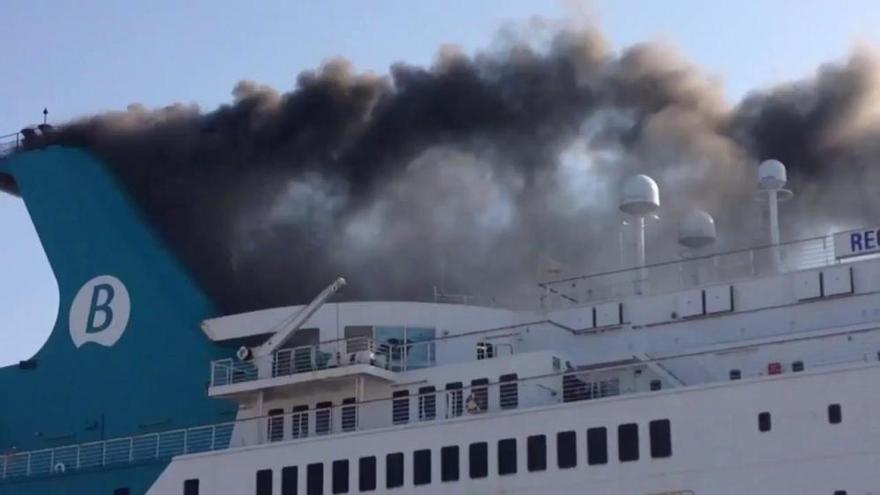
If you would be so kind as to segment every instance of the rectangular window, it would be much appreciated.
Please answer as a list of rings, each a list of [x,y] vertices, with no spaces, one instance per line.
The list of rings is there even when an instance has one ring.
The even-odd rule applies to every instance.
[[[324,489],[324,480],[323,463],[315,463],[307,465],[307,495],[323,495]]]
[[[392,414],[393,424],[404,424],[409,422],[409,390],[399,390],[394,392],[393,391]]]
[[[441,481],[446,482],[459,480],[459,446],[447,446],[442,448],[441,449]]]
[[[293,406],[291,418],[292,430],[292,438],[304,438],[308,436],[309,432],[309,407],[306,405]]]
[[[509,374],[501,375],[499,379],[499,401],[501,409],[513,409],[518,407],[518,375],[515,373]]]
[[[199,495],[200,483],[198,479],[189,479],[184,481],[183,487],[183,491],[184,495]]]
[[[332,493],[335,494],[348,493],[349,489],[349,460],[337,460],[332,463]]]
[[[471,384],[472,388],[471,392],[477,408],[475,412],[486,412],[488,409],[489,389],[488,391],[489,380],[485,378],[472,380]],[[470,405],[468,410],[470,413]]]
[[[413,457],[413,481],[414,485],[423,485],[431,483],[431,449],[422,449],[414,452]]]
[[[834,424],[838,424],[842,422],[842,412],[840,404],[832,404],[828,406],[828,419],[829,423]]]
[[[272,485],[273,477],[273,473],[271,469],[257,470],[256,477],[256,495],[272,495],[273,483]]]
[[[500,439],[497,444],[498,450],[497,454],[498,464],[498,471],[499,475],[515,474],[517,471],[517,452],[516,439]]]
[[[375,490],[377,486],[376,475],[376,456],[370,456],[368,457],[363,457],[359,459],[359,490],[362,492]]]
[[[406,369],[410,370],[423,368],[432,366],[435,361],[435,348],[434,344],[435,332],[435,328],[420,328],[406,327],[405,342],[406,342],[405,351]]]
[[[771,416],[769,412],[761,412],[758,416],[758,426],[760,432],[766,432],[770,431],[772,427],[771,420]]]
[[[623,424],[618,426],[618,437],[619,461],[624,462],[637,461],[639,458],[639,449],[638,426],[636,423]]]
[[[270,442],[280,441],[283,440],[284,434],[284,419],[283,415],[284,411],[283,409],[271,409],[268,414],[269,414],[267,425],[267,437]]]
[[[298,495],[298,466],[288,466],[281,469],[281,491],[282,495]]]
[[[329,434],[332,429],[332,402],[321,402],[316,405],[315,416],[315,430],[316,434],[321,435]]]
[[[557,451],[557,464],[560,469],[566,469],[575,467],[577,463],[577,456],[576,435],[576,431],[566,431],[557,433],[557,441],[556,445]]]
[[[346,432],[355,431],[357,428],[357,413],[356,398],[347,398],[342,401],[343,406],[341,410],[341,421],[342,431]]]
[[[527,437],[527,467],[528,471],[541,471],[546,470],[546,435],[535,435]]]
[[[651,454],[652,458],[664,458],[671,457],[672,453],[671,440],[671,425],[668,419],[662,420],[649,421],[649,430]]]
[[[418,391],[419,393],[419,420],[422,421],[433,420],[436,416],[436,390],[434,386],[428,386],[424,387],[420,387]]]
[[[477,443],[469,444],[469,470],[470,478],[473,479],[486,478],[488,475],[488,444],[485,442],[481,442]]]
[[[607,441],[607,429],[604,427],[598,427],[596,428],[591,428],[587,430],[587,443],[588,465],[596,465],[605,464],[608,462]]]
[[[386,456],[386,488],[395,488],[403,486],[404,482],[404,453],[393,453]]]
[[[446,415],[448,418],[461,416],[463,412],[463,384],[460,382],[453,382],[446,385]]]

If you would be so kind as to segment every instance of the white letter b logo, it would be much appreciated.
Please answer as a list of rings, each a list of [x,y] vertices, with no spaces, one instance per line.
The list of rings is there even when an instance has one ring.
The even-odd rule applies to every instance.
[[[126,288],[120,280],[110,275],[102,275],[91,280],[82,286],[76,295],[70,308],[69,323],[71,338],[77,348],[88,342],[93,342],[105,346],[112,346],[122,335],[127,325],[130,313],[130,299]]]

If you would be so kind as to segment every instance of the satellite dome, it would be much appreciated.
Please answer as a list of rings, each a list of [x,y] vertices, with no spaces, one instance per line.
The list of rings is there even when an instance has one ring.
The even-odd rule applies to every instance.
[[[715,223],[713,217],[703,210],[696,209],[689,212],[682,221],[679,231],[679,244],[687,248],[694,249],[705,247],[715,242],[716,238],[716,232]]]
[[[783,188],[787,181],[786,169],[783,163],[778,160],[771,159],[765,161],[760,164],[758,173],[759,177],[758,185],[761,190],[777,190]]]
[[[626,180],[623,185],[623,194],[619,209],[628,214],[639,216],[643,216],[655,211],[659,208],[660,204],[659,197],[659,188],[655,181],[651,178],[645,175],[640,174],[631,177]]]

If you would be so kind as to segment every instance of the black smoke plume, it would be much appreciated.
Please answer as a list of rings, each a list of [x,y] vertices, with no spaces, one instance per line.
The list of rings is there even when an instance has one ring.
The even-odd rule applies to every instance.
[[[549,28],[541,33],[505,32],[491,48],[471,57],[449,47],[440,50],[432,67],[395,64],[388,75],[360,74],[344,59],[330,60],[317,70],[300,73],[293,89],[285,94],[249,81],[235,86],[232,102],[206,114],[194,105],[178,104],[152,111],[135,105],[123,111],[87,117],[55,129],[51,142],[88,147],[106,159],[168,241],[228,312],[305,302],[338,274],[349,278],[348,298],[430,300],[436,288],[447,293],[512,294],[563,265],[569,271],[606,270],[620,267],[618,192],[621,180],[632,173],[647,173],[659,181],[663,203],[660,222],[652,225],[650,262],[674,256],[676,220],[688,208],[701,207],[716,216],[722,248],[763,242],[759,207],[752,199],[757,162],[770,157],[785,161],[797,199],[783,208],[785,235],[823,234],[828,227],[866,224],[878,214],[876,158],[880,158],[878,62],[868,50],[857,51],[845,64],[822,66],[812,78],[751,94],[734,107],[726,103],[720,86],[664,45],[641,44],[616,53],[591,29]]]

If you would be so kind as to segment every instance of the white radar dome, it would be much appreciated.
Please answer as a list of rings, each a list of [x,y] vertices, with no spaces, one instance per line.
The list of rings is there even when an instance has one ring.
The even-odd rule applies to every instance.
[[[687,248],[694,249],[705,247],[715,242],[716,238],[716,231],[715,222],[712,216],[706,212],[702,210],[695,209],[688,213],[683,219],[679,229],[679,244]]]
[[[623,183],[622,197],[619,209],[625,213],[637,216],[644,216],[657,210],[660,205],[658,185],[653,179],[645,175],[639,174],[629,178]]]
[[[785,186],[787,179],[786,169],[783,163],[774,159],[764,161],[760,164],[758,172],[759,177],[758,184],[759,188],[763,190],[776,190],[781,189]]]

